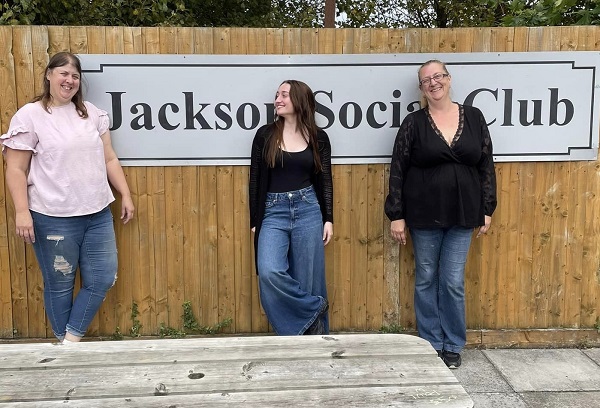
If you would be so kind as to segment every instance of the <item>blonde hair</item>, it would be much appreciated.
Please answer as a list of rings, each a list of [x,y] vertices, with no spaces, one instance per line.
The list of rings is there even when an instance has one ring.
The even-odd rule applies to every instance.
[[[441,65],[442,68],[446,74],[450,75],[449,71],[448,71],[445,63],[439,60],[435,59],[432,59],[427,61],[420,66],[418,70],[418,81],[420,82],[421,78],[420,77],[420,73],[423,68],[431,64],[435,63]],[[428,106],[428,102],[423,93],[421,89],[421,86],[419,82],[419,88],[421,91],[421,95],[420,100],[421,108],[424,108]]]

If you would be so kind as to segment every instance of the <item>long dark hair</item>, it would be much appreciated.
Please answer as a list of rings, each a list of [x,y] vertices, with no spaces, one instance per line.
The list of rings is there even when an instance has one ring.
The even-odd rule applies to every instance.
[[[418,70],[418,81],[420,81],[421,80],[420,75],[421,70],[426,66],[433,63],[436,63],[440,65],[446,74],[450,75],[445,63],[439,60],[435,59],[432,59],[427,61],[420,66]],[[420,97],[421,107],[424,108],[428,106],[428,102],[423,93],[421,93],[421,99]],[[418,88],[421,88],[420,84]]]
[[[50,92],[50,83],[47,76],[50,71],[56,68],[70,64],[74,66],[78,72],[80,77],[80,85],[78,90],[71,100],[74,104],[78,113],[81,118],[87,118],[88,114],[83,100],[81,66],[80,60],[73,54],[69,52],[60,52],[52,56],[44,72],[43,87],[42,93],[34,98],[32,102],[42,101],[41,102],[45,110],[50,113],[50,107],[52,100],[52,96]]]
[[[315,121],[316,101],[312,90],[306,83],[296,80],[284,80],[280,86],[286,83],[290,85],[289,95],[295,111],[297,128],[301,133],[311,149],[313,153],[313,158],[316,172],[320,172],[322,168],[320,160],[317,138],[317,134],[318,128]],[[271,167],[275,167],[277,160],[282,162],[283,156],[280,147],[283,143],[283,131],[285,122],[283,118],[277,116],[273,126],[273,133],[266,142],[265,155],[265,160]]]

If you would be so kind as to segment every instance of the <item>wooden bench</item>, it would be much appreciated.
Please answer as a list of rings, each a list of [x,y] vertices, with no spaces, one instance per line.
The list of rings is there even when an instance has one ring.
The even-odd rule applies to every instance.
[[[80,342],[73,345],[20,343],[0,344],[0,408],[11,406],[26,407],[195,407],[204,406],[295,407],[299,406],[356,407],[410,406],[415,407],[473,407],[472,400],[427,342],[415,336],[398,334],[338,334],[323,336],[263,336]]]

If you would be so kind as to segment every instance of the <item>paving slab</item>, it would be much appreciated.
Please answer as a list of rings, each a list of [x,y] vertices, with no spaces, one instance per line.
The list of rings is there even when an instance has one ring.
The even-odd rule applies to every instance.
[[[530,393],[524,393],[520,395],[530,408],[596,408],[600,407],[600,392],[534,392]],[[479,408],[476,402],[474,407]]]
[[[503,349],[501,350],[484,350],[483,352],[516,392],[541,391],[600,391],[600,366],[580,350],[574,349]]]
[[[585,349],[581,351],[593,360],[599,365],[600,365],[600,348],[595,348],[591,349]]]
[[[515,393],[469,393],[474,403],[474,408],[530,408],[530,406],[522,400],[519,394]]]
[[[514,392],[514,391],[500,373],[486,357],[481,350],[465,350],[461,353],[462,359],[462,363],[459,369],[450,370],[468,393],[491,393]]]

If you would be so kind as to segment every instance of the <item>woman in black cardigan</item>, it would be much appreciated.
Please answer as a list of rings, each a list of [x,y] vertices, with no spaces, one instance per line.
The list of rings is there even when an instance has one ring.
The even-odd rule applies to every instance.
[[[316,126],[315,118],[316,102],[312,91],[304,82],[288,80],[281,84],[276,94],[275,107],[277,116],[275,121],[258,129],[252,145],[249,190],[250,222],[254,235],[255,253],[261,303],[271,325],[278,335],[327,334],[329,330],[327,296],[325,278],[324,246],[331,240],[333,233],[333,191],[331,169],[331,147],[327,134]]]

